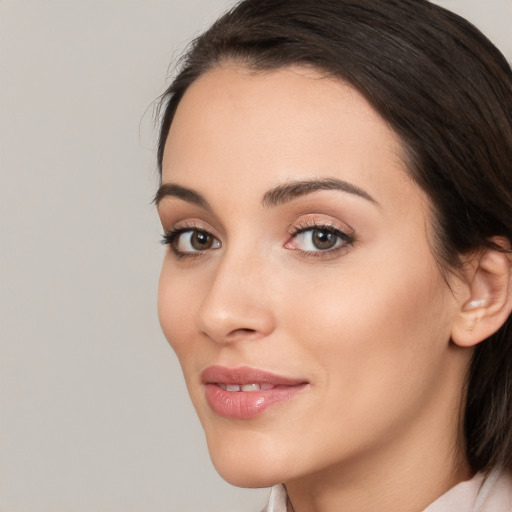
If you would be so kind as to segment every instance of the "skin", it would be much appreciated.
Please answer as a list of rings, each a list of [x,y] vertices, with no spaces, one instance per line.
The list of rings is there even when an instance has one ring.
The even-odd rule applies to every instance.
[[[210,249],[176,257],[175,250],[190,251],[188,232],[166,251],[159,287],[159,316],[163,331],[179,358],[191,397],[205,431],[213,463],[223,478],[237,486],[258,487],[284,482],[295,512],[420,511],[453,485],[471,476],[458,439],[462,383],[472,350],[451,343],[451,334],[467,295],[462,281],[453,275],[443,276],[432,253],[429,235],[431,228],[428,198],[407,175],[400,140],[359,93],[347,85],[303,68],[251,73],[233,64],[213,69],[192,84],[179,105],[165,148],[162,181],[197,191],[208,203],[210,208],[169,194],[159,200],[158,211],[164,230],[186,227],[211,233],[215,241]],[[307,388],[287,402],[279,404],[250,420],[219,417],[208,405],[200,375],[205,368],[213,364],[234,367],[249,366],[309,382]],[[273,206],[261,202],[267,191],[296,180],[341,179],[371,196],[372,200],[342,190],[318,190]],[[314,225],[349,232],[354,242],[338,239],[334,250],[320,250],[310,244]],[[296,226],[311,229],[298,237],[290,233]]]

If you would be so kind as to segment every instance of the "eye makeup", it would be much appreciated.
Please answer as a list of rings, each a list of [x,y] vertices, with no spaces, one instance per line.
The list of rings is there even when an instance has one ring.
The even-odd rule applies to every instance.
[[[287,228],[288,237],[282,247],[287,250],[296,251],[297,255],[306,258],[317,258],[332,259],[340,255],[340,252],[346,251],[354,242],[354,230],[346,225],[342,227],[333,221],[315,215],[300,219]],[[202,257],[211,251],[222,248],[222,242],[208,229],[194,222],[180,223],[166,231],[162,236],[162,244],[169,245],[172,252],[177,259]]]
[[[166,230],[162,236],[161,244],[169,246],[172,252],[177,259],[202,256],[207,252],[211,250],[219,249],[222,245],[219,239],[207,229],[193,222],[187,222],[185,223],[180,223],[170,229]]]
[[[346,250],[354,243],[354,230],[345,225],[343,229],[332,221],[324,219],[319,219],[318,216],[302,219],[296,224],[291,226],[288,231],[291,238],[285,243],[284,248],[295,251],[304,257],[325,258],[333,258],[339,255],[339,251]]]

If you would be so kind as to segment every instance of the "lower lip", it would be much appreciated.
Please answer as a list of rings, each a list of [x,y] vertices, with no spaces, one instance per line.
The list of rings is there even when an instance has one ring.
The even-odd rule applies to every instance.
[[[206,398],[211,409],[219,415],[227,418],[242,419],[248,419],[253,418],[261,414],[269,408],[280,403],[286,402],[292,398],[306,387],[307,383],[290,386],[278,386],[270,390],[250,391],[251,392],[237,391],[228,391],[220,388],[217,384],[205,384]]]

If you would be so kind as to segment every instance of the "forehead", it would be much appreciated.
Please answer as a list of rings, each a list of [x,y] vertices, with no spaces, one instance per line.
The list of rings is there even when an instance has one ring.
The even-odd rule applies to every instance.
[[[386,192],[390,185],[414,187],[406,171],[400,139],[360,93],[346,83],[327,77],[315,70],[298,67],[255,72],[231,64],[213,69],[202,76],[189,87],[178,107],[167,138],[162,168],[164,181],[179,181],[182,185],[214,191],[220,187],[249,188],[260,193],[287,180],[326,177],[340,178],[367,189],[374,197]],[[391,194],[397,197],[395,189]]]

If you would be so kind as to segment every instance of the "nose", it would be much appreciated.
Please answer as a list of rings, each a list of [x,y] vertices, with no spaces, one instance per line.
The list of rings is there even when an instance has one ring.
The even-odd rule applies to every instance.
[[[243,340],[257,340],[268,336],[275,328],[275,317],[272,305],[271,283],[265,277],[268,272],[265,267],[264,261],[252,258],[243,253],[238,256],[234,255],[224,257],[216,268],[214,277],[198,311],[198,328],[217,343],[230,343]]]

